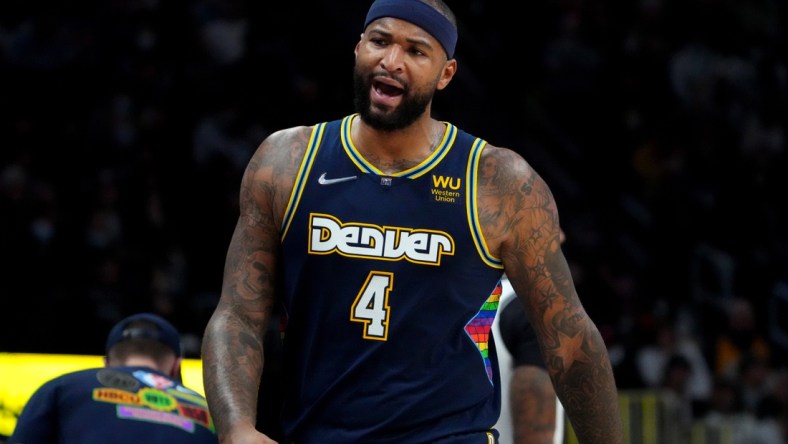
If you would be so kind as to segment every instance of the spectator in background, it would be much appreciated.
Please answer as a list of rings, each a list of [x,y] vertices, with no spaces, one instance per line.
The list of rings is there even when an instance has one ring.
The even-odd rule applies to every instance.
[[[105,367],[82,370],[60,376],[45,383],[32,396],[23,409],[8,443],[14,444],[103,444],[107,443],[126,444],[153,443],[170,444],[213,444],[218,442],[205,398],[197,392],[184,386],[181,381],[181,348],[179,332],[166,320],[154,314],[142,313],[125,318],[114,326],[107,337]]]
[[[647,388],[657,388],[663,384],[666,370],[673,359],[680,356],[689,366],[688,380],[684,389],[692,404],[699,407],[707,403],[711,394],[713,379],[712,372],[704,355],[700,344],[693,336],[680,332],[672,319],[658,319],[653,327],[653,340],[639,348],[636,354],[637,369],[641,379]]]
[[[714,383],[708,411],[701,420],[706,426],[708,431],[714,431],[727,438],[727,442],[734,444],[783,444],[785,440],[785,418],[784,405],[780,407],[778,402],[765,404],[760,407],[764,410],[757,415],[746,410],[743,403],[741,386],[736,380],[717,377]],[[783,408],[783,412],[778,412],[776,408]]]
[[[724,306],[726,323],[723,330],[714,338],[714,370],[716,375],[726,377],[737,377],[740,366],[746,355],[765,360],[770,359],[771,351],[770,344],[764,334],[759,331],[752,303],[747,299],[737,297]]]
[[[667,410],[675,415],[672,420],[676,428],[680,428],[679,435],[680,436],[689,431],[689,427],[693,418],[693,408],[688,389],[690,380],[692,373],[692,367],[688,359],[678,353],[670,356],[664,366],[659,387],[662,391],[663,398],[669,407]]]
[[[741,388],[743,408],[748,412],[755,414],[763,403],[770,395],[773,391],[772,385],[775,373],[769,363],[765,359],[753,356],[748,353],[741,358],[736,376]]]

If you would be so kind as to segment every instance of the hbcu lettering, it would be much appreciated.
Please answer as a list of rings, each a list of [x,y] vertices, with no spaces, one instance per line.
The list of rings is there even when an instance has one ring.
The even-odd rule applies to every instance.
[[[129,404],[131,405],[140,404],[140,398],[136,394],[121,390],[108,388],[97,388],[93,390],[93,399],[97,401],[120,404]]]
[[[400,227],[381,227],[369,224],[343,223],[334,217],[320,214],[312,214],[310,218],[310,229],[309,252],[313,254],[330,254],[336,252],[348,256],[392,261],[404,259],[416,263],[439,266],[442,255],[454,255],[453,239],[446,233],[432,230],[409,229]]]

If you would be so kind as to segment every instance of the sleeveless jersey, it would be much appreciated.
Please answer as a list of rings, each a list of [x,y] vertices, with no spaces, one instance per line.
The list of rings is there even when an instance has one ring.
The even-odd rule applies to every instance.
[[[203,396],[163,374],[145,367],[108,367],[82,370],[60,376],[45,383],[30,397],[19,417],[9,442],[31,444],[57,443],[64,444],[137,444],[141,443],[180,444],[218,444],[213,423]]]
[[[285,391],[282,423],[289,439],[297,444],[320,443],[496,443],[498,434],[493,428],[500,414],[500,392],[497,359],[490,332],[501,290],[502,263],[490,254],[482,237],[475,206],[478,163],[485,141],[467,134],[448,122],[440,145],[420,165],[389,176],[361,157],[349,136],[354,114],[339,120],[319,124],[314,127],[282,224],[282,283],[286,322],[284,338]]]

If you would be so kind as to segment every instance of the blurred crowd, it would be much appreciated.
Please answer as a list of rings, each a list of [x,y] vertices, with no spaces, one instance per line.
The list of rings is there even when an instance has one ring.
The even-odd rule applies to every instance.
[[[567,241],[564,245],[582,301],[605,335],[621,388],[659,388],[674,392],[690,418],[714,420],[740,414],[759,427],[775,429],[788,425],[788,96],[788,6],[781,0],[528,1],[517,5],[479,0],[449,0],[460,20],[459,73],[433,106],[437,115],[494,144],[516,149],[546,178],[556,196]],[[369,2],[254,2],[246,0],[141,0],[0,2],[0,135],[0,292],[2,308],[0,351],[100,354],[105,331],[131,312],[152,311],[168,317],[187,336],[187,354],[197,356],[203,328],[219,296],[225,251],[237,216],[237,194],[243,167],[263,137],[279,128],[335,119],[352,112],[352,55]]]

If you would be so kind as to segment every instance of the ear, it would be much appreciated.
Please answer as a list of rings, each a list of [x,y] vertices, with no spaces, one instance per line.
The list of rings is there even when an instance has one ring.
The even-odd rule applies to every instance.
[[[172,378],[182,383],[183,379],[182,378],[182,358],[177,357],[173,363],[172,367],[169,374]]]
[[[456,59],[451,59],[446,61],[443,68],[440,78],[437,85],[437,89],[440,90],[444,89],[450,82],[454,76],[457,70],[457,63]]]
[[[360,38],[356,45],[355,46],[354,50],[354,54],[357,58],[359,49],[364,36],[363,32],[361,35],[360,33]]]

